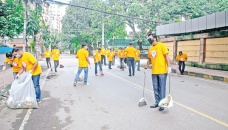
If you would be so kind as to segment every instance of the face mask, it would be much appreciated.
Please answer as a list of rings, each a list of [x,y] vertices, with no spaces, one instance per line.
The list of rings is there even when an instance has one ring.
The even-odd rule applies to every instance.
[[[88,47],[86,46],[83,48],[88,49]]]
[[[148,41],[151,45],[154,41],[154,39],[150,39],[152,38],[148,39]]]
[[[17,55],[14,57],[19,58],[22,56],[20,54],[15,54]]]

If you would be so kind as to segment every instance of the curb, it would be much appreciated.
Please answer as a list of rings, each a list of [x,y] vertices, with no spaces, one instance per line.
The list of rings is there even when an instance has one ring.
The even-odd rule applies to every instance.
[[[195,72],[185,71],[184,74],[185,75],[196,77],[198,77],[208,79],[220,81],[227,82],[228,84],[228,77],[226,77],[211,75],[206,74]],[[178,71],[179,70],[173,69],[172,68],[172,73],[177,73]]]

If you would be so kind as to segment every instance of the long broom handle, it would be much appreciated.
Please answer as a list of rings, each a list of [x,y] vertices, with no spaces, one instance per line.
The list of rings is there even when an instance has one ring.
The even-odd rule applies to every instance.
[[[143,93],[143,97],[144,99],[144,94],[145,86],[146,74],[145,70],[147,69],[144,69],[144,80]]]
[[[167,75],[169,76],[169,95],[170,93],[170,75],[172,74]]]

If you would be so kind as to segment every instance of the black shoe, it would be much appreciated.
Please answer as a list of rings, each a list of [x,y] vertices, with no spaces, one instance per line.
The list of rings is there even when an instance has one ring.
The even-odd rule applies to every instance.
[[[151,105],[150,108],[154,108],[158,107],[158,104],[154,103],[156,104]]]
[[[163,111],[164,109],[165,108],[161,107],[160,106],[159,111]]]
[[[131,76],[130,74],[129,76]]]

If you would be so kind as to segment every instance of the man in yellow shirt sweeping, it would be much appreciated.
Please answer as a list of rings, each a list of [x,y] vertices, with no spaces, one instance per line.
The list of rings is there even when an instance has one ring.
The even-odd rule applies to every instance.
[[[177,62],[178,60],[180,74],[183,75],[184,74],[185,66],[185,61],[186,61],[188,57],[186,53],[184,53],[181,51],[179,51],[179,53],[176,58]]]
[[[40,85],[39,80],[40,82],[40,76],[42,72],[42,69],[36,58],[30,53],[26,52],[24,52],[16,48],[15,47],[12,51],[13,56],[14,56],[19,59],[18,61],[20,69],[17,75],[17,78],[19,78],[20,74],[21,74],[25,71],[27,71],[32,74],[32,78],[34,86],[36,93],[36,99],[39,104],[41,100],[41,94]]]
[[[149,34],[148,36],[148,40],[151,45],[148,51],[148,59],[147,64],[145,69],[149,67],[150,64],[152,64],[152,80],[154,93],[155,99],[155,104],[151,105],[150,108],[154,108],[158,107],[159,102],[166,96],[166,84],[167,74],[170,74],[171,72],[171,71],[168,54],[169,53],[167,48],[165,44],[157,41],[157,36],[154,34]],[[160,106],[159,111],[163,111],[164,109],[165,108],[161,107]]]
[[[87,83],[88,77],[88,67],[90,63],[89,58],[88,60],[89,52],[87,50],[87,46],[86,44],[82,44],[82,45],[81,49],[78,50],[76,56],[77,59],[78,57],[78,71],[75,77],[74,82],[74,86],[76,86],[79,79],[80,73],[81,75],[82,70],[84,70],[84,85],[88,85],[88,81]]]
[[[52,57],[53,61],[54,59],[54,64],[55,72],[57,72],[57,67],[59,66],[60,52],[57,46],[56,45],[55,49],[53,49],[51,53]]]

